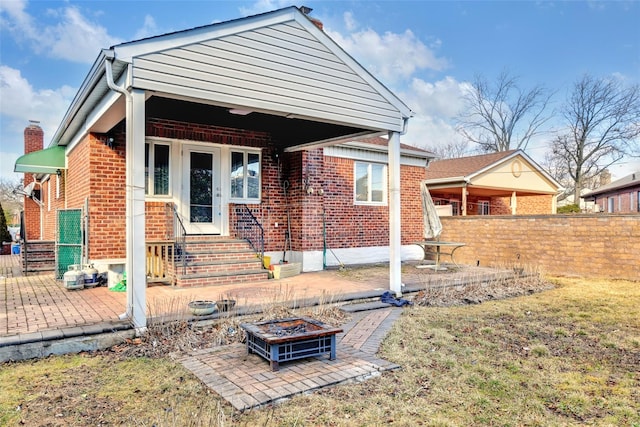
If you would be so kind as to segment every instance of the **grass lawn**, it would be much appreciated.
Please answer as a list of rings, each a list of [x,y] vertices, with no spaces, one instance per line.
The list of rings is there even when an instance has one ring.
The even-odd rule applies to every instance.
[[[553,279],[557,285],[555,289],[522,297],[454,307],[414,307],[407,309],[383,344],[379,356],[401,365],[402,369],[363,383],[340,386],[292,399],[278,406],[239,414],[207,389],[187,371],[167,358],[136,357],[123,359],[105,353],[67,356],[0,365],[0,425],[90,425],[201,426],[219,425],[310,426],[321,425],[344,426],[398,425],[465,426],[480,425],[521,426],[606,425],[640,427],[640,282],[572,279]]]

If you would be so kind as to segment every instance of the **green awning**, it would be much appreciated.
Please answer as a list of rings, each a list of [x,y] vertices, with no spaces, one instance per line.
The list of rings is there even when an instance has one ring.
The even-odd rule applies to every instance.
[[[34,173],[52,174],[56,174],[58,170],[66,169],[65,162],[65,146],[54,146],[45,149],[25,154],[16,160],[14,168],[14,172]]]

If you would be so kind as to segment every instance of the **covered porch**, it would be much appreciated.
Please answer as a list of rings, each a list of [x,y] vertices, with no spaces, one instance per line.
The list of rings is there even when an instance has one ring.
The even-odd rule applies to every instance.
[[[136,328],[146,327],[146,242],[166,238],[171,226],[174,234],[239,238],[237,212],[247,211],[253,216],[286,218],[286,235],[268,220],[269,228],[257,221],[256,229],[262,229],[265,250],[286,247],[293,255],[322,249],[318,223],[312,219],[319,199],[310,199],[308,189],[314,176],[314,150],[340,142],[381,134],[389,137],[389,289],[401,294],[400,251],[400,138],[413,112],[330,39],[316,23],[298,9],[292,7],[260,15],[116,45],[101,52],[53,139],[53,144],[66,147],[69,184],[82,163],[98,158],[95,173],[87,185],[90,221],[109,225],[92,233],[89,251],[91,259],[123,257],[127,274],[127,309],[123,316],[131,319]],[[120,222],[103,212],[123,206],[125,252],[118,252]],[[172,225],[152,213],[154,205],[173,204],[176,222]],[[308,233],[309,224],[315,224],[316,232]],[[88,143],[90,156],[83,154]]]

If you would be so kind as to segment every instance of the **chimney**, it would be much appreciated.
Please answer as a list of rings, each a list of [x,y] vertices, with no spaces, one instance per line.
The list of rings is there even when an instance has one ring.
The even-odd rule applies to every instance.
[[[320,20],[310,17],[309,15],[313,9],[306,6],[300,6],[299,10],[318,28],[323,31],[323,24]]]
[[[44,133],[42,129],[39,125],[40,121],[30,120],[30,124],[25,128],[24,133],[24,154],[30,153],[36,151],[42,150],[44,145],[43,143],[44,137]]]
[[[25,196],[23,205],[24,213],[25,223],[23,224],[27,240],[39,240],[42,238],[41,233],[41,213],[40,208],[37,203],[30,198]],[[39,125],[40,121],[30,120],[30,124],[24,129],[24,152],[25,154],[41,150],[43,149],[44,132]],[[34,174],[28,173],[24,173],[23,186],[25,187],[29,184],[35,181]],[[38,194],[35,196],[40,200],[40,195]]]
[[[602,186],[611,183],[611,173],[607,170],[609,169],[604,169],[600,174],[600,185]]]

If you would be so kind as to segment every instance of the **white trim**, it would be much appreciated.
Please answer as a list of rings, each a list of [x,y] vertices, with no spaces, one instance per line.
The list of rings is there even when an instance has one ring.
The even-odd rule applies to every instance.
[[[376,206],[388,206],[388,177],[389,169],[387,163],[354,161],[353,164],[353,205]],[[357,168],[359,164],[366,165],[367,167],[367,183],[368,193],[366,201],[358,200],[357,197]],[[378,165],[382,166],[382,201],[375,201],[371,200],[373,190],[372,185],[373,169],[373,165]]]
[[[382,163],[388,164],[389,158],[386,148],[383,150],[378,150],[372,149],[371,144],[367,146],[359,146],[337,145],[324,147],[323,154],[326,157],[344,158],[359,161]],[[426,167],[430,158],[428,156],[420,157],[404,154],[403,155],[401,150],[400,164],[407,166]]]
[[[228,158],[229,166],[231,168],[232,155],[234,152],[243,154],[243,195],[248,191],[248,175],[247,171],[248,159],[248,154],[257,154],[259,161],[259,170],[258,196],[255,198],[251,198],[243,196],[242,198],[232,197],[231,193],[231,169],[228,175],[229,184],[228,189],[229,199],[229,203],[240,204],[259,204],[262,199],[262,191],[263,167],[262,150],[257,148],[249,147],[251,148],[236,148],[236,146],[230,146]]]
[[[372,247],[338,248],[326,251],[326,263],[328,268],[339,267],[341,264],[346,265],[356,265],[378,263],[386,263],[390,261],[390,246],[374,246]],[[302,262],[302,272],[308,272],[323,271],[323,251],[318,251],[299,251],[287,252],[287,261],[292,262]],[[418,261],[423,259],[424,253],[422,249],[417,245],[402,245],[400,251],[402,262],[409,261]],[[264,254],[271,257],[271,264],[278,264],[282,259],[283,251],[271,251]]]

